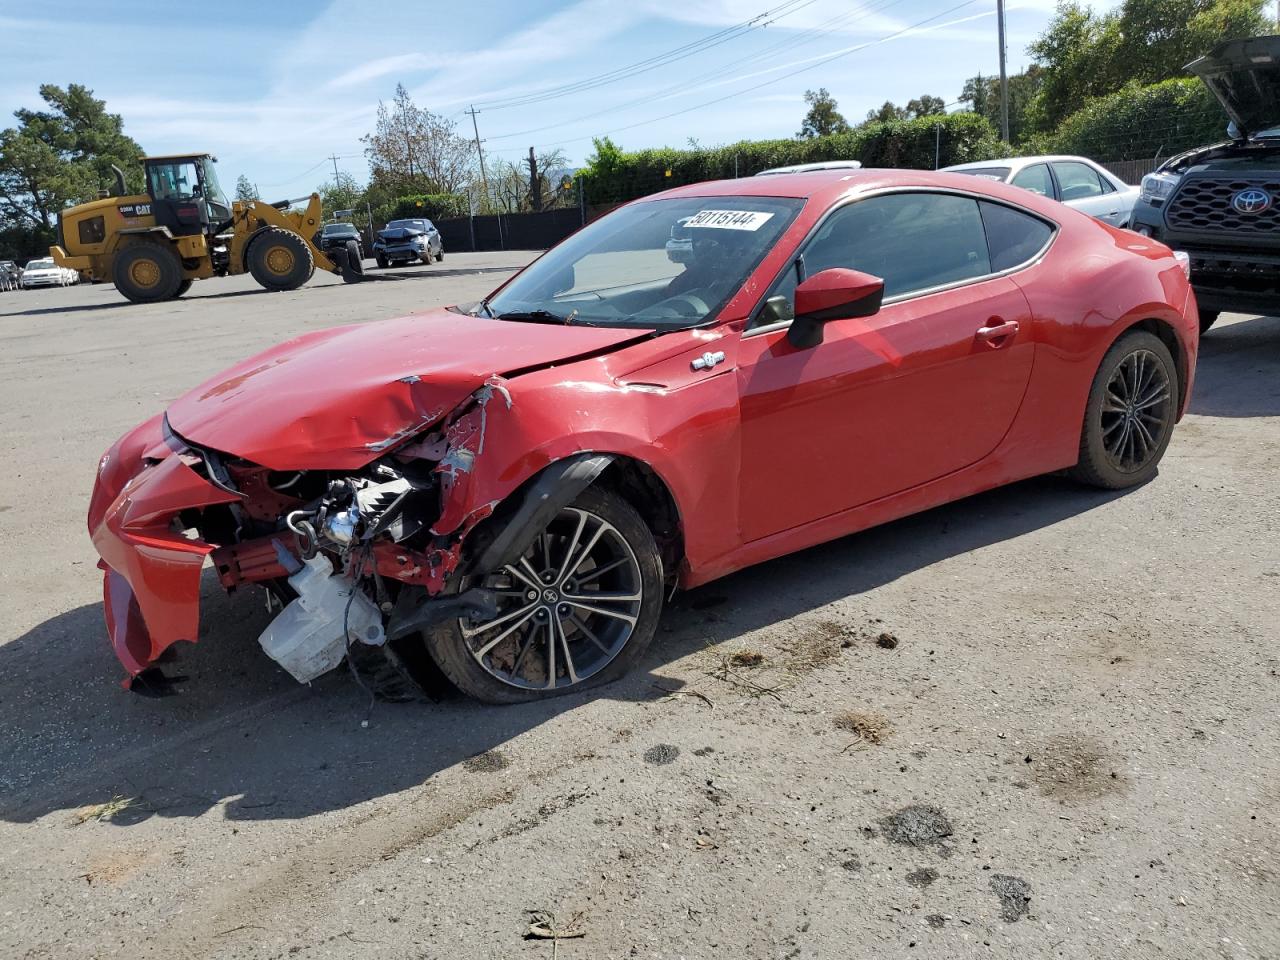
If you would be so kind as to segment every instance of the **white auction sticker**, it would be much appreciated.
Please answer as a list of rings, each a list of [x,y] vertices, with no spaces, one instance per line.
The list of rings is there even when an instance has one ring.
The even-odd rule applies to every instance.
[[[723,229],[753,231],[757,230],[772,217],[774,213],[751,211],[719,210],[703,210],[686,222],[685,227],[692,228]]]

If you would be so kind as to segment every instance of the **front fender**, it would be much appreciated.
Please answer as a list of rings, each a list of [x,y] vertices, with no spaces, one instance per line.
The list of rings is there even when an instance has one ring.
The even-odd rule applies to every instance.
[[[581,458],[585,455],[625,458],[645,465],[669,490],[681,522],[686,565],[690,570],[734,548],[738,538],[738,469],[740,461],[738,395],[733,369],[673,387],[619,383],[608,377],[605,357],[563,368],[538,371],[510,381],[495,377],[476,396],[476,401],[453,419],[443,433],[445,452],[436,469],[441,478],[442,511],[431,530],[434,535],[459,539],[550,466],[563,463],[571,472],[574,463],[589,463],[596,476],[608,463]],[[507,552],[505,547],[486,557],[486,563]]]

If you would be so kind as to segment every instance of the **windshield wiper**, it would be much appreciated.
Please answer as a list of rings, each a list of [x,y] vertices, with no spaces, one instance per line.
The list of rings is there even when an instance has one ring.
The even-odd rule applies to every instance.
[[[574,310],[567,316],[543,309],[537,309],[528,311],[514,311],[498,314],[496,319],[503,320],[549,323],[568,325],[572,323],[578,311]]]

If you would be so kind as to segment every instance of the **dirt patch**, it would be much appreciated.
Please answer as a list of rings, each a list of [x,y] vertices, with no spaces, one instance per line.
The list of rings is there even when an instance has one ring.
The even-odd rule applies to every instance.
[[[1114,762],[1099,744],[1082,737],[1067,736],[1050,739],[1039,751],[1031,751],[1023,757],[1023,763],[1030,767],[1032,778],[1043,795],[1065,801],[1096,799],[1109,794],[1123,792],[1127,787]]]
[[[494,773],[505,769],[510,765],[510,761],[500,751],[492,750],[470,757],[463,761],[463,766],[467,771],[475,773]]]
[[[852,856],[841,863],[841,867],[846,871],[852,873],[856,873],[861,872],[862,868],[861,860],[856,856]]]
[[[874,712],[850,709],[834,715],[833,722],[836,729],[855,734],[858,738],[857,742],[880,744],[893,733],[893,726],[887,718]]]
[[[938,929],[945,927],[946,921],[946,917],[940,914],[930,914],[925,917],[926,922],[931,928]]]
[[[672,763],[678,758],[680,751],[678,747],[670,744],[657,744],[646,750],[643,755],[644,762],[653,765],[667,765]]]
[[[875,642],[876,646],[882,649],[891,650],[896,649],[899,644],[898,638],[892,633],[887,631],[883,631],[876,637]]]
[[[746,668],[751,668],[759,666],[764,663],[765,659],[764,655],[758,651],[750,649],[743,649],[732,653],[729,657],[729,662],[732,666]]]
[[[785,648],[785,667],[789,672],[799,674],[808,673],[825,665],[838,657],[842,648],[842,641],[847,631],[843,624],[830,620],[821,620],[803,625],[794,641]]]
[[[996,874],[990,878],[990,887],[1001,903],[1001,918],[1011,924],[1028,915],[1031,896],[1031,888],[1028,882],[1016,876]]]
[[[936,870],[926,867],[918,869],[907,874],[905,878],[907,883],[918,888],[923,889],[927,887],[939,879],[939,874]]]
[[[952,824],[942,810],[932,805],[910,805],[879,821],[883,835],[893,843],[919,847],[939,844],[954,833]]]

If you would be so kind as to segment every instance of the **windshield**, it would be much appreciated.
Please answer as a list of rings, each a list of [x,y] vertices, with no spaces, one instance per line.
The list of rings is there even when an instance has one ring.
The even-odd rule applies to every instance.
[[[738,289],[804,205],[803,199],[728,196],[675,198],[641,202],[620,209],[592,223],[537,260],[482,306],[495,316],[505,319],[604,326],[669,329],[697,325],[714,316]]]
[[[427,222],[423,220],[397,220],[387,223],[387,229],[400,228],[415,229],[425,231],[427,228]]]
[[[50,269],[54,267],[53,259],[31,260],[27,265],[27,269]]]
[[[353,225],[347,224],[331,224],[324,226],[323,231],[324,235],[328,236],[337,235],[355,235],[357,232]]]

